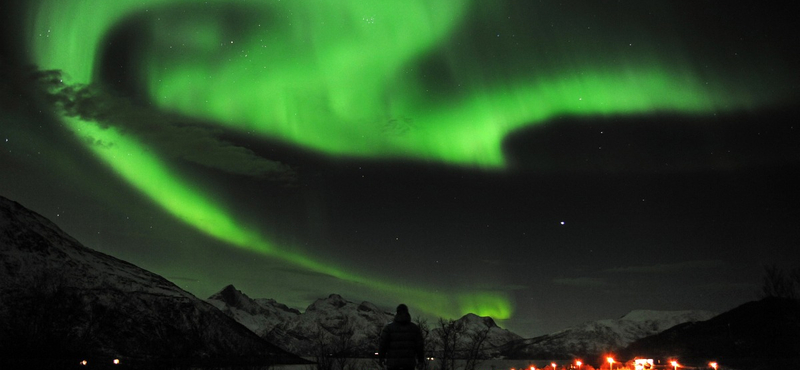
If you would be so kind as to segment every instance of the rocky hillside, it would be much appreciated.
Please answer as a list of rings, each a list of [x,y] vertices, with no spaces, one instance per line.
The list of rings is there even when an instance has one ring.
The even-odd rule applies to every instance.
[[[347,349],[357,355],[367,355],[375,353],[380,329],[392,319],[393,315],[380,309],[369,302],[356,303],[348,301],[335,294],[323,299],[319,299],[308,306],[302,314],[270,299],[252,299],[230,286],[209,297],[208,301],[233,318],[267,340],[291,352],[313,356],[323,342],[340,342],[347,338]]]
[[[630,344],[621,354],[629,357],[636,356],[647,356],[658,358],[673,356],[685,362],[703,365],[713,360],[723,364],[728,368],[757,369],[795,368],[800,359],[800,301],[783,298],[767,298],[759,301],[746,303],[706,321],[682,324],[655,335],[640,339]]]
[[[237,289],[232,285],[228,285],[224,289],[208,298],[207,301],[261,337],[265,337],[277,326],[284,323],[292,321],[301,314],[298,310],[290,308],[271,299],[252,299]]]
[[[618,319],[609,319],[590,322],[558,332],[529,339],[512,342],[501,348],[500,352],[509,358],[566,358],[596,356],[621,349],[636,340],[658,333],[681,323],[702,321],[714,317],[713,313],[706,311],[664,311],[638,310],[633,311]]]
[[[77,363],[77,358],[123,358],[125,362],[260,363],[295,361],[299,359],[264,340],[211,305],[199,299],[159,276],[126,262],[85,247],[43,217],[6,198],[0,197],[0,353],[4,359],[48,359]]]
[[[458,338],[458,348],[464,351],[471,347],[473,341],[478,340],[484,341],[482,347],[486,354],[497,355],[498,348],[501,348],[509,343],[522,340],[522,337],[498,326],[492,318],[479,316],[474,314],[467,314],[455,321],[456,327],[459,328]],[[437,352],[439,348],[436,348],[437,342],[441,337],[442,323],[438,322],[430,323],[431,330],[429,347]]]

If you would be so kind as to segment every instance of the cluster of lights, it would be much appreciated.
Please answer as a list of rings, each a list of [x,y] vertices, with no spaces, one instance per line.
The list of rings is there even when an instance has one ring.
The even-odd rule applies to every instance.
[[[677,370],[678,367],[683,367],[676,361],[678,360],[670,360],[670,365],[674,368],[672,369]],[[718,363],[716,362],[711,362],[707,365],[710,367],[715,370],[719,369],[718,368]]]
[[[635,359],[635,369],[650,369],[654,368],[653,359]],[[616,363],[615,359],[609,356],[605,358],[609,365],[609,369],[613,370],[613,364]],[[670,360],[670,365],[675,370],[679,367],[684,367],[677,362],[679,361],[672,359],[674,360]],[[518,370],[547,370],[547,367],[543,368],[537,369],[535,365],[531,365],[526,369],[522,368]],[[575,360],[574,367],[580,370],[583,364],[582,360]],[[713,370],[718,370],[718,362],[710,362],[709,365]],[[553,361],[550,365],[554,370],[557,368],[557,364]],[[509,370],[517,370],[516,368],[512,368]]]
[[[576,360],[575,363],[575,368],[576,368],[580,369],[583,364],[584,363],[580,360]],[[558,367],[557,363],[553,362],[550,365],[553,369],[554,370]],[[534,365],[530,365],[530,367],[526,370],[537,370],[536,366]],[[540,370],[544,370],[547,368],[543,368],[541,369],[537,369]],[[512,368],[509,370],[517,370],[513,368]]]
[[[654,369],[654,364],[653,359],[635,359],[634,362],[634,369],[637,370],[647,370]]]
[[[79,365],[83,366],[87,366],[88,364],[88,360],[85,360],[85,359],[81,361],[80,360]],[[121,363],[119,359],[118,358],[114,358],[112,362],[114,365],[118,365]]]

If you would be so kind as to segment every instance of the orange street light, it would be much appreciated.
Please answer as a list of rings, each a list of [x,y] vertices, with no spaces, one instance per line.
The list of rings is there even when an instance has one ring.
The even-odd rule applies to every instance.
[[[557,363],[552,362],[554,363],[551,363],[552,368],[555,370],[557,365],[555,364]]]
[[[580,369],[582,365],[582,361],[580,360],[576,360],[576,365],[578,368],[580,370]]]
[[[718,366],[717,362],[710,362],[709,365],[711,367],[715,370],[717,370]]]
[[[671,362],[670,360],[671,367],[672,365],[674,369],[677,370],[677,368],[679,365],[677,361],[673,360]]]
[[[614,357],[607,357],[607,360],[610,365],[610,370],[613,370],[613,363],[615,362],[613,358]]]

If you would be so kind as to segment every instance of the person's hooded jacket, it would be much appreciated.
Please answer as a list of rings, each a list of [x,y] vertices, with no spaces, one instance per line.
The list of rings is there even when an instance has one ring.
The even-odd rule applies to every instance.
[[[410,315],[405,305],[400,305],[392,322],[386,325],[381,332],[379,348],[379,359],[382,364],[385,364],[388,369],[414,369],[418,363],[422,364],[424,360],[424,342],[420,328],[416,324],[412,323]]]

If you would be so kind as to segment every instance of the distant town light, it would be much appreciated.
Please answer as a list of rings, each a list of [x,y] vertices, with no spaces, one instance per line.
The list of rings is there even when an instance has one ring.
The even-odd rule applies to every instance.
[[[576,360],[576,365],[578,368],[579,370],[582,365],[582,361],[580,360]]]
[[[711,367],[715,370],[717,370],[718,366],[717,362],[710,362],[709,365]]]
[[[120,360],[118,359],[114,359],[113,362],[113,364],[117,365],[120,364]]]
[[[80,365],[85,366],[89,363],[88,362],[87,360],[83,360],[79,362]]]
[[[672,360],[671,362],[670,360],[670,365],[673,366],[674,369],[677,370],[677,369],[679,366],[678,362],[674,360]]]
[[[652,359],[635,359],[634,362],[634,370],[650,370],[655,368],[654,365],[654,360]]]
[[[613,357],[607,357],[607,360],[610,365],[610,370],[613,370],[613,365],[615,361],[614,361]]]
[[[557,364],[553,362],[552,364],[551,362],[551,365],[553,368],[555,370],[557,365],[555,365]]]

